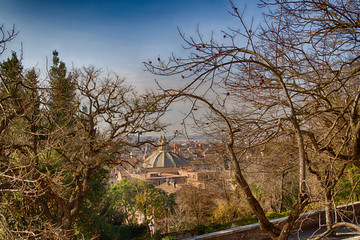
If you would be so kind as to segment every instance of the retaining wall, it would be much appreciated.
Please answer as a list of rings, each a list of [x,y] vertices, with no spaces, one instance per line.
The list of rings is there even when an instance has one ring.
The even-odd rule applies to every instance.
[[[225,240],[240,240],[244,239],[251,240],[265,240],[270,239],[269,236],[261,231],[258,223],[249,225],[238,227],[220,231],[202,235],[191,237],[186,233],[184,231],[183,235],[177,235],[177,239],[196,240]],[[303,213],[297,221],[294,227],[296,230],[300,228],[304,230],[311,228],[315,228],[325,224],[325,210],[320,210],[316,211]],[[360,216],[360,202],[357,202],[350,205],[343,205],[337,207],[338,217],[346,217],[350,220],[356,217]],[[286,217],[278,219],[275,219],[270,222],[280,225],[286,220]]]

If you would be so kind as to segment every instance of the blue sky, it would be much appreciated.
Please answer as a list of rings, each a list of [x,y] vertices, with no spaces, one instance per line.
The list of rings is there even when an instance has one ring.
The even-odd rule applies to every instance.
[[[149,59],[166,58],[173,53],[184,56],[188,54],[182,48],[183,43],[179,35],[177,28],[188,36],[195,36],[198,25],[202,35],[206,37],[213,32],[215,36],[222,36],[221,30],[225,30],[229,27],[237,28],[237,21],[227,12],[231,10],[229,0],[127,0],[100,0],[96,1],[90,0],[1,0],[0,15],[0,22],[10,29],[14,23],[19,33],[17,37],[8,47],[7,53],[0,56],[2,62],[13,50],[19,52],[23,46],[23,65],[28,68],[36,66],[45,78],[47,58],[50,63],[52,50],[58,50],[61,58],[69,68],[93,65],[104,70],[110,70],[125,78],[127,83],[135,85],[141,93],[144,89],[155,87],[154,80],[160,78],[146,72],[142,62]],[[260,11],[257,7],[258,0],[233,0],[239,10],[246,6],[246,20],[250,23],[253,15],[258,17],[255,21],[259,20]],[[175,106],[167,121],[172,122],[179,122],[182,118],[180,113],[182,106]],[[175,78],[170,79],[160,79],[161,83],[172,87],[182,81]]]
[[[230,6],[228,0],[136,0],[120,1],[110,0],[87,1],[51,0],[1,0],[0,21],[10,28],[14,23],[19,33],[18,37],[8,46],[8,50],[20,51],[22,42],[24,57],[24,66],[29,67],[35,66],[44,71],[46,64],[46,58],[51,59],[51,52],[56,49],[60,52],[60,57],[69,66],[73,64],[78,67],[91,64],[103,69],[110,69],[125,77],[129,83],[136,84],[152,81],[155,77],[144,72],[143,62],[150,58],[156,59],[159,55],[163,57],[169,56],[173,52],[182,56],[182,43],[177,30],[177,26],[187,35],[194,35],[198,24],[202,34],[207,35],[213,31],[217,34],[228,26],[234,26],[235,19],[228,13]],[[240,0],[234,1],[239,8],[247,7],[249,19],[257,13],[257,1]],[[6,54],[0,57],[4,61]]]

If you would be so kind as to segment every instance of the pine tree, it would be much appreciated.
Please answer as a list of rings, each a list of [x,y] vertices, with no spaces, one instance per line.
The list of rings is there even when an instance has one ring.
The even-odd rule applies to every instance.
[[[12,56],[5,61],[1,64],[0,65],[0,77],[2,86],[1,87],[2,89],[1,94],[2,92],[2,97],[11,97],[9,98],[16,96],[21,87],[22,83],[22,76],[21,76],[23,69],[23,67],[20,61],[17,56],[16,52],[12,52]]]
[[[53,117],[55,123],[61,126],[68,126],[72,124],[72,117],[74,110],[75,86],[72,74],[67,72],[67,69],[64,62],[59,59],[58,53],[55,49],[53,52],[53,63],[50,69],[49,75],[50,81],[50,102],[49,107]]]

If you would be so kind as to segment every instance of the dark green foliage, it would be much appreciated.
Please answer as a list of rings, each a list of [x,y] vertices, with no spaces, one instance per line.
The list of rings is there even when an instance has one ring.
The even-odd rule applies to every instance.
[[[289,211],[281,212],[280,213],[276,212],[270,212],[266,213],[267,218],[270,219],[275,219],[285,217],[289,215],[290,211],[289,209]]]
[[[116,234],[116,228],[123,224],[125,218],[123,213],[113,207],[113,202],[109,195],[107,184],[108,171],[104,169],[101,169],[94,174],[91,179],[89,186],[90,190],[79,213],[77,220],[77,230],[88,238],[100,234],[103,236]]]
[[[17,56],[16,52],[12,52],[11,58],[9,58],[1,64],[0,70],[1,74],[1,77],[2,81],[7,82],[5,83],[16,82],[21,81],[21,76],[23,69],[23,67],[20,61]]]
[[[104,206],[103,202],[106,201],[106,185],[107,176],[108,172],[104,169],[101,169],[95,173],[91,178],[89,185],[89,191],[79,213],[77,220],[77,230],[86,236],[90,237],[100,231],[100,226],[97,226],[102,222],[106,222],[106,216],[103,216],[100,214],[103,210]]]
[[[23,93],[23,80],[22,75],[23,71],[23,67],[15,52],[12,52],[11,58],[9,58],[5,61],[0,64],[0,69],[1,91],[1,95],[2,101],[7,99],[10,107],[19,107],[19,103],[17,97],[18,96]]]
[[[78,218],[77,230],[88,238],[99,235],[101,239],[130,239],[144,235],[146,233],[147,225],[144,226],[135,224],[134,214],[137,210],[147,214],[147,218],[154,217],[162,217],[173,208],[174,202],[172,195],[168,196],[164,192],[157,189],[150,183],[134,179],[128,180],[124,180],[112,186],[105,192],[104,181],[100,180],[105,178],[101,175],[107,172],[103,171],[96,174],[91,182],[90,187],[91,191],[84,204]],[[126,225],[130,222],[133,224]]]
[[[258,221],[257,217],[254,215],[251,216],[242,218],[238,220],[222,224],[215,222],[204,224],[199,224],[190,230],[191,233],[195,235],[199,235],[214,232],[223,230],[235,227],[244,226],[251,224],[257,223]],[[279,213],[274,212],[270,212],[265,215],[270,219],[275,219],[285,217],[289,215],[289,211],[285,212]]]
[[[157,192],[153,185],[148,183],[137,180],[132,181],[124,180],[120,183],[112,185],[105,193],[103,183],[99,180],[103,178],[98,175],[91,183],[90,188],[92,192],[89,195],[79,215],[78,222],[78,231],[82,234],[89,238],[92,236],[98,236],[102,239],[108,239],[110,240],[117,239],[121,240],[137,238],[147,233],[147,225],[141,225],[133,224],[127,225],[125,220],[131,220],[131,215],[138,209],[145,210],[137,202],[137,195],[149,188],[151,192]],[[129,206],[125,209],[123,205]]]
[[[175,237],[170,236],[166,236],[161,239],[163,240],[177,240],[177,238]]]
[[[53,52],[53,63],[49,72],[49,83],[39,84],[39,73],[33,68],[26,71],[15,53],[8,59],[0,64],[0,117],[0,239],[25,239],[29,237],[43,239],[72,239],[76,236],[90,238],[108,230],[113,232],[124,224],[125,214],[106,197],[106,186],[107,173],[103,168],[114,160],[114,155],[122,151],[123,146],[141,144],[132,140],[126,141],[129,128],[135,129],[139,126],[145,131],[140,119],[146,119],[150,131],[152,126],[148,118],[144,117],[144,112],[152,115],[153,111],[141,110],[132,88],[124,85],[119,77],[102,79],[98,70],[91,68],[77,71],[76,83],[73,75],[68,73],[64,63],[58,58],[58,52]],[[100,132],[104,126],[98,126],[98,119],[108,122],[107,132]],[[87,113],[81,112],[80,104],[88,109]],[[149,106],[144,103],[144,109]]]
[[[105,225],[103,230],[100,234],[100,239],[103,240],[129,240],[138,238],[147,234],[147,226],[145,225],[120,225],[122,226],[114,225],[107,225],[106,227]]]
[[[112,186],[110,190],[112,196],[117,206],[123,206],[128,216],[128,221],[132,223],[135,219],[133,217],[136,211],[141,211],[144,215],[145,219],[149,219],[150,217],[154,217],[155,219],[163,217],[172,211],[173,207],[175,204],[174,197],[172,194],[168,195],[163,191],[155,188],[153,184],[143,181],[135,179],[126,180],[124,178],[122,181]]]
[[[49,106],[54,118],[54,121],[58,124],[63,125],[67,125],[72,123],[72,115],[75,108],[74,104],[75,92],[75,83],[72,74],[67,72],[67,69],[64,62],[60,61],[57,51],[53,51],[53,63],[51,67],[49,72],[50,84],[50,104]]]
[[[296,203],[298,199],[298,191],[299,193],[298,186],[298,173],[296,168],[295,170],[289,171],[284,172],[282,178],[283,176],[282,187],[282,197],[281,212],[287,211],[288,210],[292,208]]]
[[[90,239],[92,237],[96,236],[103,240],[125,240],[132,239],[143,236],[147,233],[147,225],[141,225],[133,224],[129,225],[123,224],[123,221],[119,222],[113,222],[109,221],[109,215],[103,216],[105,215],[94,215],[94,212],[92,217],[91,215],[91,220],[89,219],[87,223],[83,223],[83,228],[79,229],[79,237],[84,235],[86,239]],[[82,217],[81,221],[86,220]]]
[[[191,231],[194,235],[199,235],[214,232],[222,230],[229,228],[229,224],[210,223],[209,223],[207,224],[199,224],[194,227]]]
[[[33,170],[38,162],[38,132],[40,128],[40,103],[39,92],[37,88],[38,78],[36,71],[32,69],[25,71],[15,52],[13,52],[11,57],[0,64],[0,78],[1,82],[0,89],[1,106],[0,157],[0,169],[2,176],[0,179],[0,213],[2,218],[0,221],[1,229],[9,229],[18,231],[20,236],[26,238],[26,232],[31,228],[37,228],[42,224],[43,216],[39,216],[41,213],[41,208],[34,206],[37,199],[29,196],[35,196],[34,186],[39,176],[38,172]],[[26,181],[20,181],[23,172],[27,172]],[[34,216],[38,216],[30,225],[29,220]],[[7,238],[1,234],[5,233],[0,230],[0,237]]]
[[[354,166],[350,166],[346,168],[345,173],[339,184],[336,196],[335,196],[338,203],[341,204],[346,203],[350,201],[360,201],[360,172],[358,168]]]

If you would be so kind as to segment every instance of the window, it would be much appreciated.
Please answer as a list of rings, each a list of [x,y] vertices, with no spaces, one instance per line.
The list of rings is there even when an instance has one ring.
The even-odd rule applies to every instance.
[[[194,173],[193,175],[193,179],[196,179],[196,175]]]

